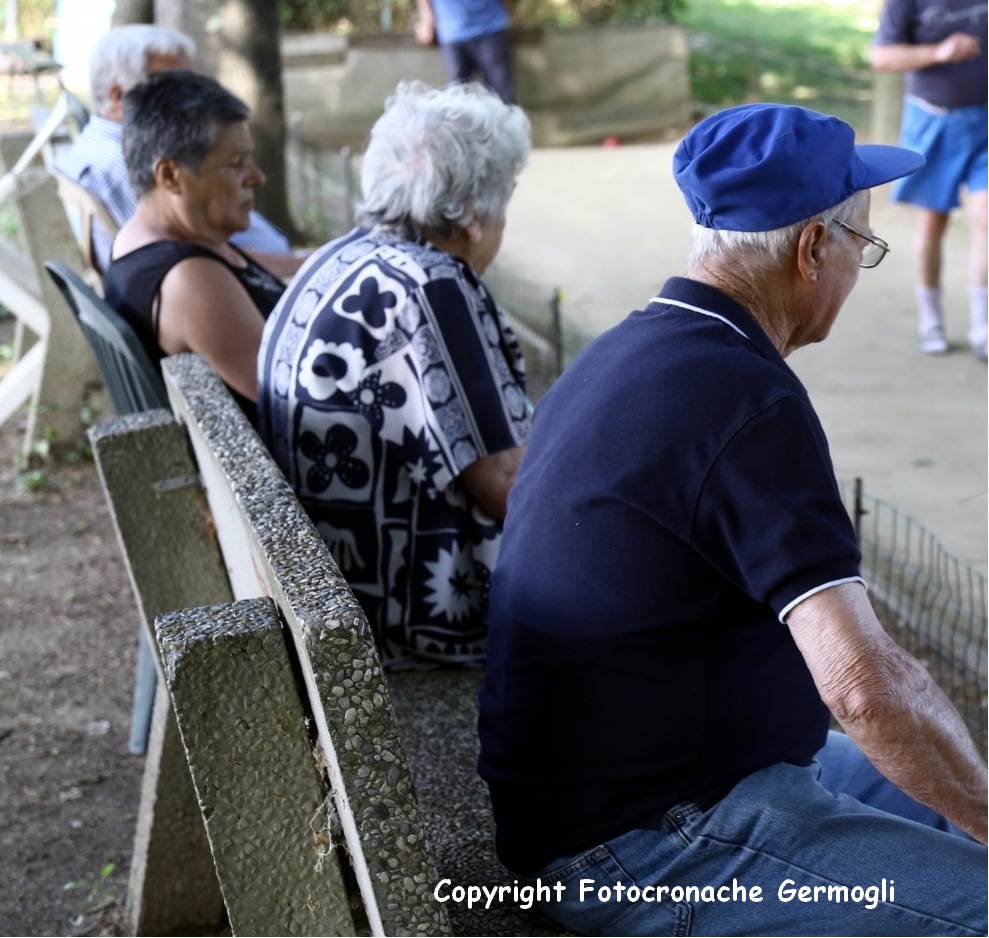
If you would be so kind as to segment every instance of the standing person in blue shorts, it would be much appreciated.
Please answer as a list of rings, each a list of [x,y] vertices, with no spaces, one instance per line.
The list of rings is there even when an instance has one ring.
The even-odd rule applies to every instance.
[[[927,161],[923,169],[894,186],[893,200],[917,206],[915,249],[919,350],[926,354],[940,354],[949,350],[944,321],[941,280],[943,240],[951,211],[961,205],[960,190],[966,187],[970,222],[969,297],[968,345],[979,358],[987,358],[987,184],[987,60],[987,2],[983,0],[886,0],[871,52],[871,63],[875,70],[906,73],[906,89],[900,143],[923,154]]]
[[[531,436],[508,501],[502,546],[491,585],[488,655],[479,706],[480,772],[490,787],[500,860],[526,885],[541,886],[540,907],[568,930],[579,935],[986,935],[987,768],[962,719],[920,662],[896,644],[879,623],[862,577],[855,532],[837,485],[824,431],[803,385],[784,361],[794,350],[825,339],[858,278],[882,260],[889,248],[870,228],[870,189],[916,171],[924,159],[907,148],[855,144],[853,129],[839,119],[798,107],[755,103],[715,113],[690,130],[674,154],[673,172],[695,221],[684,276],[670,277],[648,304],[587,345],[535,407]],[[847,732],[828,731],[833,715]]]
[[[419,19],[416,29],[417,42],[424,45],[439,44],[450,81],[471,81],[477,74],[506,103],[514,103],[515,97],[510,30],[510,0],[417,0]]]

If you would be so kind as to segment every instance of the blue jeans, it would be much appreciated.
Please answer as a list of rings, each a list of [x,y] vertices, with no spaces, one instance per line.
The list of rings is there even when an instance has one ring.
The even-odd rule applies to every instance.
[[[473,39],[441,44],[441,53],[451,82],[463,82],[472,80],[479,74],[486,85],[506,103],[513,104],[515,95],[512,61],[512,50],[510,32],[506,30]]]
[[[580,935],[802,935],[987,935],[987,851],[965,834],[947,832],[944,820],[897,790],[877,773],[849,739],[833,732],[810,767],[779,764],[750,775],[707,811],[689,803],[678,805],[647,824],[577,857],[558,860],[522,881],[564,890],[543,890],[542,910],[566,928]]]

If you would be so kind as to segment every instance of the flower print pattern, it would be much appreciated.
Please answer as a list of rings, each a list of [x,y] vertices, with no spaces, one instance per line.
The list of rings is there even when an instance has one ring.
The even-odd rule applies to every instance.
[[[399,313],[397,319],[397,323],[405,333],[410,334],[414,333],[419,326],[422,318],[422,314],[418,303],[414,298],[410,297],[403,309]]]
[[[315,401],[326,401],[338,390],[347,393],[352,392],[357,387],[365,368],[365,361],[363,351],[349,343],[337,343],[316,339],[310,345],[300,366],[298,378],[300,384]]]
[[[416,433],[407,427],[403,430],[402,453],[402,461],[412,483],[432,496],[436,489],[436,477],[444,467],[442,455],[435,446],[431,446],[425,428]]]
[[[330,427],[322,441],[311,431],[303,432],[299,441],[301,451],[312,463],[307,474],[307,485],[310,492],[317,494],[327,491],[335,476],[344,485],[350,488],[360,488],[366,485],[370,476],[369,465],[353,455],[358,445],[358,437],[350,428],[336,423]]]
[[[393,292],[380,290],[377,281],[370,277],[359,282],[357,296],[352,295],[343,299],[341,305],[344,311],[351,313],[360,313],[368,324],[374,328],[382,328],[387,322],[387,311],[397,305],[397,298]]]
[[[440,549],[435,560],[425,562],[429,575],[424,584],[429,591],[425,600],[432,605],[432,614],[453,623],[467,619],[471,612],[480,608],[481,590],[475,575],[475,567],[471,554],[456,544],[451,550]]]
[[[291,313],[293,321],[300,326],[304,326],[308,323],[316,308],[319,297],[317,291],[311,289],[303,291],[296,301],[293,304]]]
[[[394,321],[407,300],[407,291],[402,281],[389,273],[380,263],[374,262],[362,266],[340,287],[332,302],[332,310],[343,319],[357,322],[375,338],[381,340],[394,330]]]
[[[402,386],[394,382],[381,383],[382,374],[376,371],[368,374],[350,396],[358,410],[368,421],[376,432],[380,432],[384,423],[384,407],[397,408],[404,406],[407,396]]]
[[[427,370],[423,377],[423,385],[430,402],[435,405],[444,403],[450,398],[452,391],[452,384],[448,373],[445,369],[434,367]]]
[[[465,265],[434,248],[383,233],[357,229],[323,248],[294,286],[295,310],[290,303],[265,330],[269,342],[260,367],[266,414],[264,437],[335,557],[367,616],[385,663],[397,665],[413,656],[466,664],[483,658],[487,596],[501,538],[501,527],[469,494],[458,474],[487,450],[486,439],[514,445],[527,440],[531,416],[524,406],[521,353],[492,299]]]
[[[413,347],[424,367],[434,364],[443,363],[443,357],[438,343],[432,329],[424,326],[416,331],[412,340]]]
[[[460,399],[455,398],[443,405],[435,408],[435,412],[443,433],[448,441],[459,441],[469,435],[469,428],[467,419]],[[463,464],[458,464],[459,468],[463,468]]]
[[[477,460],[479,456],[477,449],[471,441],[467,439],[462,439],[457,442],[454,447],[454,456],[457,466],[462,469],[465,468]]]

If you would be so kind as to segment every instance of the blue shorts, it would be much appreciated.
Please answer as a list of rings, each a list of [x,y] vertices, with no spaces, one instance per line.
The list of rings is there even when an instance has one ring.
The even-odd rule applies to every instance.
[[[897,181],[892,188],[892,201],[907,203],[946,213],[959,206],[961,189],[964,185],[970,191],[986,191],[989,160],[989,135],[986,130],[989,113],[985,104],[944,111],[927,106],[908,96],[905,102],[899,144],[923,154],[927,161],[918,171]]]

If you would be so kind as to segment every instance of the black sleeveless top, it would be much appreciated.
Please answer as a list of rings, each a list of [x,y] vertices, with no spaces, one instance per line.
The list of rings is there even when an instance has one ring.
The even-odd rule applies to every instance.
[[[158,343],[160,288],[164,278],[175,265],[186,258],[200,256],[214,259],[231,271],[248,293],[265,320],[284,292],[285,284],[272,273],[235,248],[246,259],[247,267],[235,267],[211,249],[198,245],[165,240],[147,244],[111,261],[104,275],[103,287],[106,301],[122,315],[134,329],[153,362],[158,363],[166,356]],[[231,388],[231,393],[252,423],[256,423],[256,404]]]

